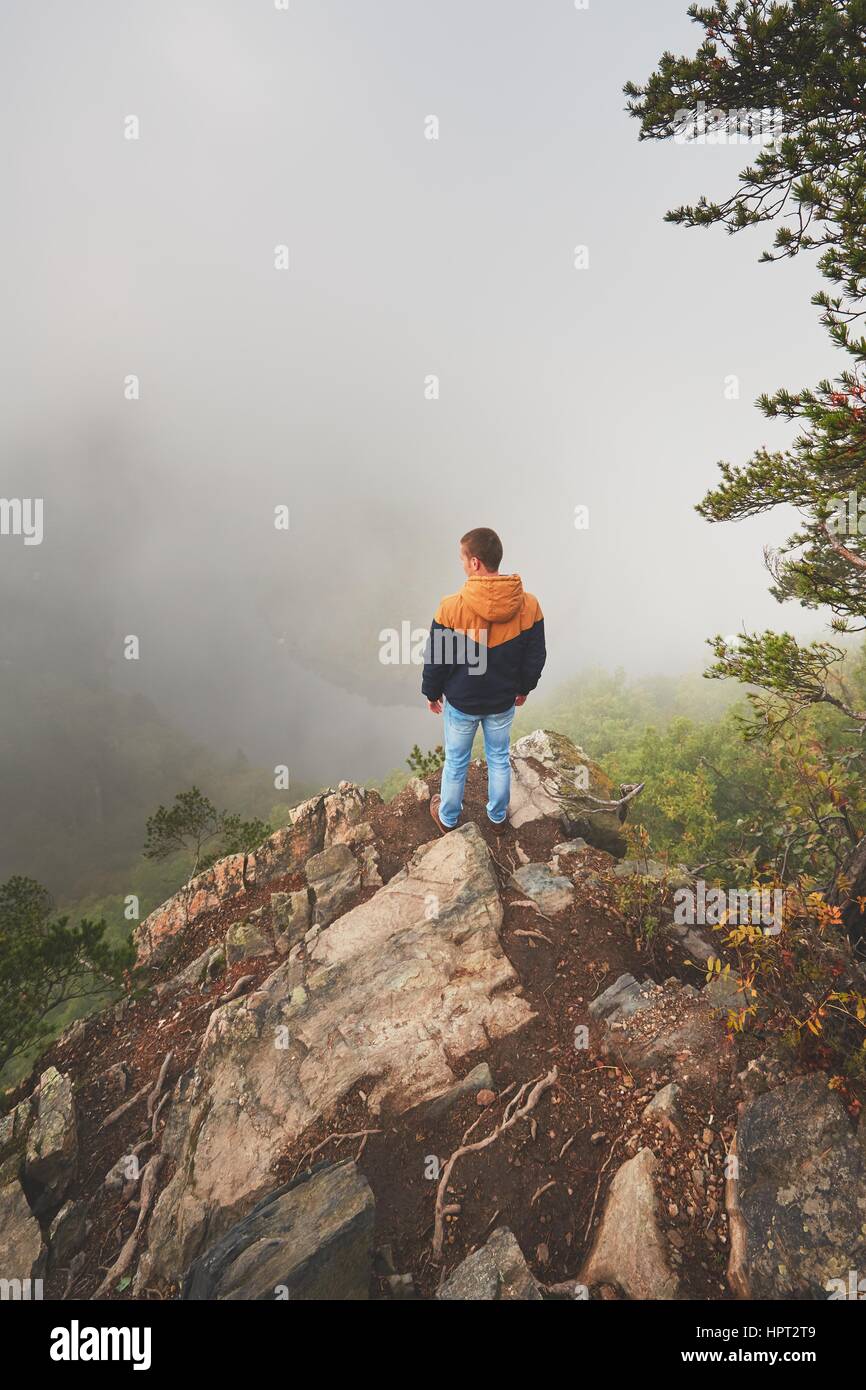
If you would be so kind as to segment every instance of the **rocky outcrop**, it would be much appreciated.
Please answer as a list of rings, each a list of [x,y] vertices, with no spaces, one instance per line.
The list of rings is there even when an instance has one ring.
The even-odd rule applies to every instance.
[[[331,844],[362,844],[370,837],[370,828],[365,820],[371,806],[381,803],[379,793],[342,781],[337,788],[312,798],[293,809],[291,824],[272,835],[252,853],[233,855],[216,862],[148,916],[135,930],[134,937],[139,965],[158,965],[169,956],[181,931],[231,900],[237,900],[242,913],[242,898],[252,887],[260,887],[288,875],[301,872],[308,860]]]
[[[419,849],[400,873],[368,900],[314,935],[305,962],[293,953],[254,993],[218,1008],[210,1019],[195,1069],[179,1082],[164,1147],[177,1166],[154,1211],[140,1280],[159,1275],[176,1279],[205,1243],[225,1231],[269,1190],[273,1163],[316,1120],[363,1078],[371,1117],[386,1108],[400,1113],[446,1092],[456,1082],[455,1062],[527,1023],[533,1016],[498,938],[503,909],[488,851],[477,828],[471,822]]]
[[[50,1243],[64,1253],[74,1241],[74,1210],[83,1218],[84,1206],[70,1202],[62,1205],[65,1195],[76,1176],[78,1159],[78,1129],[71,1079],[51,1066],[44,1071],[34,1092],[0,1119],[0,1280],[24,1281],[44,1276],[48,1253],[39,1220],[51,1221]]]
[[[39,1215],[58,1209],[76,1173],[78,1154],[78,1137],[75,1107],[71,1079],[50,1066],[42,1075],[34,1095],[35,1115],[28,1134],[23,1178],[34,1210]]]
[[[373,1251],[374,1203],[371,1188],[352,1162],[322,1168],[305,1178],[274,1190],[193,1264],[184,1280],[182,1297],[186,1300],[256,1300],[326,1301],[367,1300],[370,1292]]]
[[[543,1293],[527,1265],[517,1240],[509,1228],[501,1227],[494,1231],[484,1246],[466,1258],[440,1286],[436,1293],[437,1300],[488,1301],[541,1301]]]
[[[208,913],[216,910],[230,900],[241,897],[247,889],[244,873],[246,856],[238,854],[222,860],[192,879],[177,893],[160,906],[135,928],[133,935],[139,965],[160,965],[168,959],[176,943],[176,939],[184,928],[195,923]],[[279,836],[286,836],[286,831],[280,831]]]
[[[670,942],[642,953],[614,911],[617,876],[670,876],[660,864],[628,862],[621,873],[586,841],[605,823],[593,806],[614,788],[598,779],[585,799],[586,836],[563,839],[563,802],[578,814],[568,779],[585,764],[569,740],[540,732],[516,745],[514,818],[528,830],[486,849],[484,814],[440,838],[412,786],[384,808],[349,783],[299,806],[294,823],[241,860],[226,860],[196,889],[219,908],[183,941],[172,928],[172,904],[160,911],[171,930],[151,936],[154,987],[125,1000],[51,1053],[60,1068],[0,1121],[0,1271],[10,1251],[24,1272],[44,1269],[50,1297],[91,1296],[113,1256],[133,1239],[134,1294],[193,1299],[527,1301],[563,1297],[712,1298],[722,1295],[729,1248],[731,1287],[758,1297],[812,1297],[866,1260],[862,1154],[843,1110],[822,1079],[805,1097],[763,1054],[735,1075],[761,1046],[759,1030],[732,1039],[724,1014],[746,998],[738,980],[717,972],[707,989],[640,979],[643,966],[668,972],[680,963]],[[547,1115],[496,1133],[520,1093],[561,1066]],[[738,1140],[745,1166],[730,1185],[727,1223],[722,1196],[737,1101],[744,1098]],[[76,1178],[73,1074],[80,1105],[90,1107]],[[430,1237],[447,1201],[445,1265],[430,1257]],[[556,921],[542,932],[526,930],[526,898]],[[437,1190],[434,1168],[457,1153],[460,1177]],[[468,805],[481,808],[483,775],[473,766]],[[151,1152],[147,1179],[130,1171],[130,1155]],[[377,1249],[373,1247],[373,1190],[381,1204]],[[471,1135],[475,1159],[463,1162],[460,1135]],[[473,1252],[435,1287],[462,1249]],[[532,1255],[534,1276],[509,1225]],[[356,1163],[319,1164],[352,1152]]]
[[[543,817],[559,817],[568,837],[579,837],[595,848],[606,850],[618,858],[624,857],[627,848],[619,811],[599,804],[619,799],[619,791],[599,766],[565,735],[546,730],[538,730],[517,740],[511,748],[512,788],[508,819],[514,828]]]
[[[679,1281],[669,1262],[666,1244],[658,1223],[657,1204],[653,1176],[657,1162],[651,1150],[644,1148],[620,1167],[610,1186],[600,1224],[592,1249],[580,1277],[580,1282],[588,1287],[611,1284],[617,1286],[630,1299],[672,1300],[679,1295]]]
[[[39,1224],[32,1212],[19,1182],[15,1180],[0,1188],[0,1281],[8,1281],[12,1288],[11,1297],[21,1296],[20,1286],[25,1281],[41,1277],[44,1265],[45,1251]]]
[[[734,1293],[746,1298],[826,1298],[833,1289],[832,1281],[841,1279],[847,1288],[849,1272],[866,1269],[866,1151],[854,1133],[838,1097],[828,1088],[826,1076],[802,1077],[749,1101],[741,1109],[733,1152],[738,1162],[727,1182],[726,1197],[731,1233],[731,1252],[727,1278]]]

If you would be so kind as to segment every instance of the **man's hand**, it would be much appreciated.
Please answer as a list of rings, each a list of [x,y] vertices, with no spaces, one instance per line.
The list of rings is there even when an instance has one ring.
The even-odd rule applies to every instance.
[[[429,711],[435,714],[441,714],[443,706],[441,698],[434,701],[427,701]]]
[[[515,698],[515,706],[520,706],[524,705],[527,699],[527,695],[518,694]]]

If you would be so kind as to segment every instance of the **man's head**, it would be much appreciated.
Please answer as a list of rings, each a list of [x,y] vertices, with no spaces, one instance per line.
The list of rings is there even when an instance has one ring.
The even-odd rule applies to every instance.
[[[466,577],[482,574],[497,574],[503,555],[502,544],[496,532],[489,528],[481,527],[470,530],[460,540],[460,557]]]

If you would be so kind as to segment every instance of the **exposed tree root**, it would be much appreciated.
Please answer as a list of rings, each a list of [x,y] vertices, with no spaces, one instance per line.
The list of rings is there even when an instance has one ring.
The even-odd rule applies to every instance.
[[[484,1149],[534,1110],[542,1095],[556,1083],[558,1071],[555,1065],[546,1075],[523,1084],[507,1104],[500,1124],[487,1136],[483,1139],[468,1143],[469,1136],[483,1118],[484,1113],[466,1130],[461,1144],[452,1154],[444,1166],[437,1189],[432,1250],[434,1259],[440,1259],[444,1242],[445,1218],[449,1211],[446,1195],[454,1168],[459,1159],[469,1153]]]
[[[99,1133],[112,1126],[149,1093],[151,1088],[149,1081],[133,1095],[108,1115],[99,1127]]]
[[[360,1158],[366,1145],[367,1138],[372,1134],[378,1134],[383,1131],[379,1128],[372,1128],[349,1133],[337,1134],[330,1134],[318,1144],[304,1154],[299,1161],[292,1176],[292,1181],[304,1166],[308,1164],[313,1157],[330,1143],[334,1142],[338,1145],[349,1140],[356,1139],[361,1140],[361,1145],[356,1156],[356,1161]]]
[[[173,1051],[168,1051],[161,1066],[155,1086],[148,1096],[147,1114],[149,1118],[153,1117],[154,1111],[158,1101],[164,1085],[168,1069],[173,1058]]]
[[[102,1298],[114,1288],[118,1279],[124,1275],[132,1262],[140,1234],[156,1196],[158,1176],[163,1160],[163,1154],[155,1154],[148,1162],[142,1174],[139,1210],[134,1229],[125,1242],[117,1258],[92,1296],[94,1300]]]

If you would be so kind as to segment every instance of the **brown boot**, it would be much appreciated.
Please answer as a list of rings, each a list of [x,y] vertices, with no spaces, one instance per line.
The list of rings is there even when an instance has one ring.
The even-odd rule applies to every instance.
[[[449,827],[442,822],[439,816],[439,807],[441,803],[441,796],[437,794],[431,798],[430,805],[430,813],[433,820],[442,834],[448,834],[453,827]]]
[[[488,818],[488,823],[496,836],[501,837],[507,833],[510,827],[507,815],[501,823],[495,823]]]

